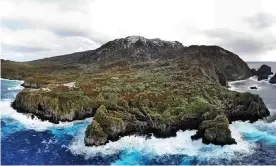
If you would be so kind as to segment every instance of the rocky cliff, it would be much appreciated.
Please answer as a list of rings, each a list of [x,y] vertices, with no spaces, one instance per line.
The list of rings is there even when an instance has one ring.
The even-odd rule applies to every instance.
[[[199,129],[193,139],[203,138],[203,142],[222,145],[235,143],[231,136],[228,124],[236,120],[249,120],[253,122],[268,116],[269,112],[259,96],[247,93],[240,93],[231,91],[226,88],[228,81],[243,79],[251,77],[251,71],[245,62],[233,53],[217,46],[192,46],[186,47],[176,41],[165,41],[158,39],[148,39],[138,36],[131,36],[125,38],[117,39],[109,42],[95,50],[66,55],[29,62],[25,63],[26,68],[22,68],[26,80],[24,84],[26,88],[18,94],[12,106],[20,112],[30,112],[43,119],[47,119],[53,122],[64,121],[70,121],[94,116],[93,121],[86,129],[85,143],[87,146],[102,145],[110,140],[114,141],[123,136],[135,134],[142,135],[153,135],[157,137],[167,137],[174,136],[178,130]],[[65,83],[75,81],[75,87],[68,87]],[[38,68],[35,74],[27,71]],[[9,73],[15,77],[19,73]]]

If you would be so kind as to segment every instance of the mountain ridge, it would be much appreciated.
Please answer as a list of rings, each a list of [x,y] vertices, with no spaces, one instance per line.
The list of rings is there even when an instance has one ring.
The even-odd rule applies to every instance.
[[[237,76],[231,76],[231,72],[235,71],[235,68],[239,68],[239,66],[247,66],[243,62],[237,55],[218,46],[192,45],[188,47],[184,46],[179,42],[175,41],[165,41],[158,39],[149,39],[139,36],[127,36],[129,37],[112,40],[106,43],[97,49],[80,52],[78,52],[47,58],[26,62],[14,62],[18,64],[20,69],[24,71],[24,67],[22,64],[26,66],[33,66],[34,70],[39,71],[42,67],[44,73],[48,71],[50,72],[47,74],[57,73],[71,67],[79,72],[83,71],[84,65],[88,65],[99,66],[99,68],[114,67],[123,67],[140,63],[148,63],[156,61],[167,61],[173,59],[182,58],[184,57],[189,60],[193,60],[197,57],[189,57],[192,56],[197,56],[206,62],[207,57],[203,56],[212,56],[212,58],[224,61],[227,57],[229,55],[233,56],[232,59],[240,63],[239,65],[224,67],[222,66],[218,68],[225,68],[227,77],[228,76],[228,80],[235,80]],[[4,67],[9,65],[8,63],[14,63],[11,61],[1,61]],[[247,68],[247,73],[238,79],[243,79],[249,76],[249,68]],[[27,72],[25,78],[34,75],[31,73]],[[51,65],[53,69],[58,69],[56,70],[51,70]],[[1,74],[5,77],[5,72]],[[10,69],[8,66],[6,70]]]

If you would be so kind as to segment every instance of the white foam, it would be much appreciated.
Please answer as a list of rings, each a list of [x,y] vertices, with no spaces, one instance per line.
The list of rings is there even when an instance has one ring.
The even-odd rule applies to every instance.
[[[20,85],[16,85],[15,87],[9,87],[6,89],[11,90],[22,90],[24,88]]]
[[[42,121],[36,118],[36,117],[33,119],[29,116],[25,114],[19,113],[10,106],[10,105],[12,101],[10,100],[1,100],[0,104],[1,118],[8,117],[12,118],[20,122],[24,127],[28,129],[32,129],[38,131],[43,131],[53,127],[58,128],[71,127],[73,124],[73,122],[61,122],[58,124],[54,124],[48,121]]]
[[[255,144],[250,143],[242,139],[241,134],[236,130],[235,126],[231,126],[232,134],[238,143],[237,145],[232,145],[220,146],[209,144],[211,145],[206,145],[201,142],[201,140],[192,141],[190,137],[196,132],[195,130],[187,131],[181,131],[177,132],[177,136],[169,138],[163,139],[156,138],[146,139],[140,136],[126,136],[115,142],[110,142],[103,146],[95,147],[86,147],[83,140],[84,138],[84,129],[80,135],[75,138],[68,148],[70,149],[73,154],[78,155],[82,155],[86,157],[84,158],[89,158],[99,154],[103,155],[107,155],[116,154],[120,151],[124,150],[133,151],[133,150],[142,152],[145,154],[155,155],[176,154],[181,154],[191,156],[196,156],[199,158],[209,159],[218,158],[222,158],[229,159],[232,157],[241,157],[250,154],[254,152]],[[240,155],[236,156],[237,152]]]
[[[19,82],[21,84],[25,82],[22,80],[12,80],[8,79],[0,78],[0,80],[10,81],[15,82]]]
[[[268,80],[264,80],[258,81],[256,76],[254,76],[247,79],[243,80],[232,81],[228,83],[230,87],[229,90],[241,92],[263,91],[262,90],[267,88],[269,87],[265,85],[271,85]],[[256,89],[250,89],[250,87],[254,87],[254,86],[258,88]]]

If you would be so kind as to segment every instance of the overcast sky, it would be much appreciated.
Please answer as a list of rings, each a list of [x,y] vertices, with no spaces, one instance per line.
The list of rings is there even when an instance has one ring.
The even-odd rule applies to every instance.
[[[1,45],[1,58],[6,59],[20,61],[24,61],[59,55],[79,51],[95,49],[107,41],[132,35],[139,35],[148,38],[160,38],[166,40],[177,40],[186,46],[193,45],[218,45],[237,54],[243,59],[247,61],[276,61],[276,12],[275,8],[276,4],[276,0],[166,0],[54,0],[0,0],[1,29],[0,37]]]

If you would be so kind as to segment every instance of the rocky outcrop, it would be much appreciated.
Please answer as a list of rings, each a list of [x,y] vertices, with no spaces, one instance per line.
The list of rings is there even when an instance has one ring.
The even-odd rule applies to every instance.
[[[12,107],[19,112],[26,113],[31,113],[35,115],[39,118],[43,120],[48,120],[53,123],[59,123],[59,121],[68,121],[79,120],[94,116],[96,110],[92,100],[85,96],[78,95],[73,92],[65,93],[61,94],[50,91],[38,90],[26,88],[17,94],[16,99],[12,103]]]
[[[270,114],[269,110],[267,108],[264,103],[262,99],[259,95],[252,94],[248,92],[244,93],[236,93],[234,101],[228,103],[226,108],[226,112],[225,113],[228,118],[230,122],[238,120],[246,121],[249,120],[250,122],[254,122],[265,117],[268,117]]]
[[[257,73],[258,77],[258,81],[266,79],[268,79],[268,76],[273,74],[272,70],[271,72],[271,67],[270,67],[266,65],[262,65],[258,70],[257,72],[258,74]]]
[[[272,77],[271,78],[269,81],[271,84],[276,84],[276,74]]]
[[[235,94],[229,94],[227,103],[225,103],[225,107],[220,110],[217,109],[217,106],[211,104],[207,101],[203,99],[193,99],[193,102],[185,109],[189,110],[178,110],[179,114],[174,115],[170,114],[168,118],[165,112],[161,114],[152,111],[153,108],[146,106],[134,107],[137,103],[133,105],[127,105],[128,111],[109,110],[104,106],[99,107],[90,126],[86,129],[85,144],[88,146],[98,146],[103,145],[109,141],[109,140],[114,141],[118,140],[122,136],[135,134],[140,135],[145,135],[152,134],[156,137],[166,138],[167,137],[175,136],[178,130],[197,129],[198,131],[196,135],[192,136],[192,139],[197,139],[202,138],[203,143],[210,143],[219,145],[234,144],[237,142],[232,138],[229,126],[229,121],[231,122],[237,120],[249,120],[253,122],[259,119],[269,116],[269,112],[259,96],[248,93],[238,93],[232,92]]]
[[[229,128],[229,122],[226,116],[224,115],[218,115],[212,120],[206,120],[204,121],[199,125],[197,133],[193,136],[192,135],[192,139],[195,139],[202,138],[202,142],[207,144],[211,143],[214,144],[219,145],[236,144],[236,141],[232,138],[230,129]]]
[[[252,87],[249,88],[251,89],[257,89],[257,87],[256,86],[252,86]]]
[[[30,78],[26,78],[28,79],[25,79],[23,84],[20,85],[26,88],[32,88],[37,89],[41,88],[49,83],[45,81],[41,81]]]

